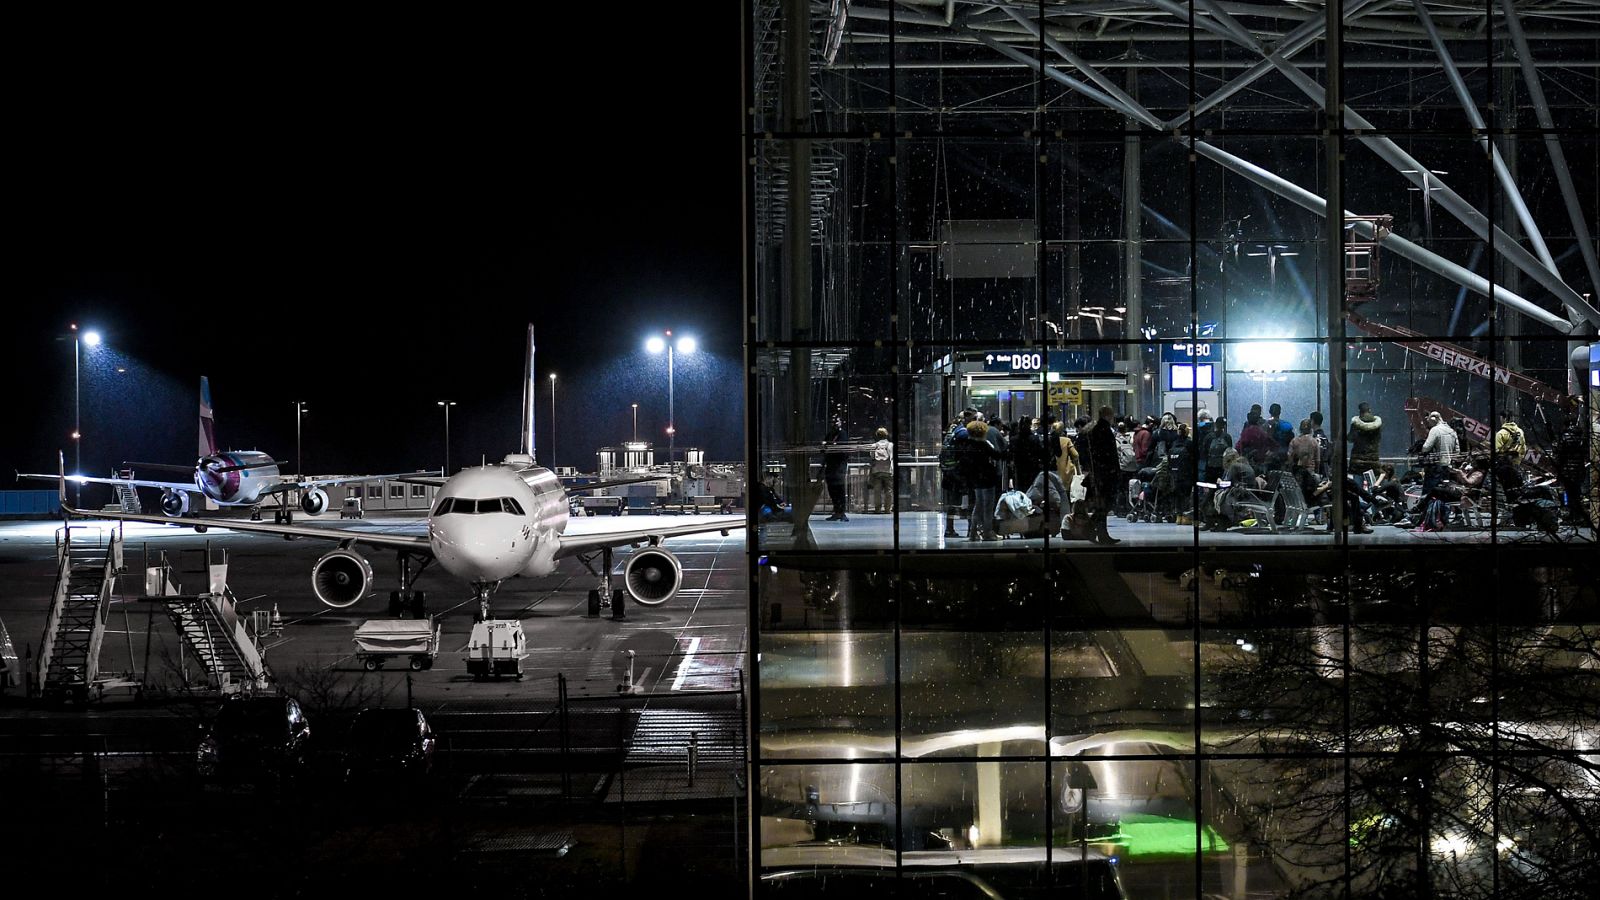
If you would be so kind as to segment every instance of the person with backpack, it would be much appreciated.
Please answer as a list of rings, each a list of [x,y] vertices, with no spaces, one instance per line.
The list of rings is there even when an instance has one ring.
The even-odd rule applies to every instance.
[[[870,464],[867,489],[867,505],[872,507],[874,513],[885,513],[894,511],[894,445],[889,439],[889,431],[881,426],[876,431],[875,435],[877,439],[869,450]]]
[[[963,495],[965,487],[961,477],[961,459],[956,444],[967,438],[967,430],[960,419],[953,422],[944,439],[938,459],[945,512],[945,528],[943,536],[947,538],[960,537],[955,527],[955,521],[961,516]]]
[[[1128,421],[1118,425],[1116,438],[1118,458],[1119,480],[1113,500],[1113,512],[1124,517],[1130,513],[1128,484],[1138,475],[1140,467]]]
[[[966,424],[966,436],[956,441],[956,450],[960,461],[961,477],[972,497],[972,512],[969,520],[968,541],[998,540],[994,518],[999,485],[998,453],[988,439],[989,427],[984,421],[975,420]]]
[[[1208,409],[1201,409],[1197,414],[1192,436],[1192,445],[1198,459],[1203,459],[1207,449],[1213,425],[1213,415]]]
[[[1521,486],[1525,481],[1521,468],[1521,461],[1528,451],[1525,435],[1520,426],[1513,421],[1513,410],[1505,410],[1500,417],[1500,428],[1496,433],[1493,446],[1495,455],[1494,474],[1496,482],[1503,488],[1507,490]]]
[[[1324,418],[1322,412],[1313,410],[1308,417],[1312,426],[1312,435],[1318,443],[1318,457],[1317,472],[1318,476],[1325,479],[1331,477],[1331,466],[1332,446],[1331,441],[1323,427]]]
[[[1233,437],[1229,434],[1227,419],[1223,417],[1216,420],[1207,441],[1203,446],[1204,462],[1204,481],[1214,483],[1221,479],[1225,469],[1225,455],[1228,450],[1233,449]]]
[[[1266,470],[1269,455],[1277,449],[1277,445],[1266,429],[1265,422],[1258,414],[1252,413],[1248,419],[1235,448],[1256,470]]]

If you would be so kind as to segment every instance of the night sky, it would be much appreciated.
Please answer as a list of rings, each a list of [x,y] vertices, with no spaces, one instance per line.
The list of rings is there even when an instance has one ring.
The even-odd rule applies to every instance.
[[[733,7],[705,16],[640,4],[615,23],[569,13],[514,20],[355,19],[213,18],[66,18],[13,32],[25,47],[9,113],[4,365],[9,410],[0,437],[3,488],[49,486],[10,482],[11,469],[50,471],[72,428],[72,342],[55,340],[73,320],[102,330],[107,344],[82,358],[84,470],[103,475],[123,459],[192,463],[199,376],[210,375],[220,441],[237,449],[259,448],[293,462],[296,399],[307,400],[303,454],[309,472],[398,471],[441,464],[444,398],[459,402],[450,415],[453,467],[516,450],[525,323],[538,327],[541,463],[549,464],[549,371],[557,372],[556,463],[593,470],[595,448],[629,439],[637,401],[640,437],[666,446],[666,360],[643,352],[644,337],[661,328],[698,336],[703,352],[677,364],[678,446],[702,446],[711,460],[742,460],[743,399],[740,376],[739,20]]]

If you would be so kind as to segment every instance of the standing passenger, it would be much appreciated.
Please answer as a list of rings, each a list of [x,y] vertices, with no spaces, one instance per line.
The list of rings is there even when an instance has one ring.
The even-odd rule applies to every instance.
[[[1088,440],[1089,446],[1090,498],[1093,520],[1093,540],[1104,545],[1112,545],[1121,542],[1108,534],[1107,518],[1113,503],[1119,470],[1115,429],[1112,419],[1113,410],[1108,406],[1102,406],[1099,411],[1099,418],[1089,430]]]
[[[876,431],[876,441],[872,446],[870,454],[871,464],[866,499],[876,513],[892,512],[894,504],[894,478],[893,474],[894,454],[894,445],[889,439],[888,429],[880,427]]]

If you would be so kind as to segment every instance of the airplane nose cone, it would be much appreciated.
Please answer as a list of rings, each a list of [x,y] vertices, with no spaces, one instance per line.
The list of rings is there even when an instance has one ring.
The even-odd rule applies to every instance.
[[[519,535],[509,534],[506,528],[497,528],[490,517],[448,515],[430,519],[430,540],[436,557],[445,569],[458,577],[472,581],[498,581],[510,577],[520,571],[530,550],[524,547]]]

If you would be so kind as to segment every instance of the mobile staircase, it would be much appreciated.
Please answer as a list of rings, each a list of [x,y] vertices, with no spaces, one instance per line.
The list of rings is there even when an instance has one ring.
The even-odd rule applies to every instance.
[[[128,483],[113,482],[113,487],[117,501],[117,506],[121,511],[133,514],[139,514],[143,512],[142,506],[135,487]],[[133,476],[132,471],[119,472],[119,477],[132,480]]]
[[[238,614],[236,599],[227,584],[227,553],[223,550],[220,563],[213,561],[209,543],[206,548],[205,591],[186,593],[181,587],[176,572],[163,551],[156,565],[145,567],[145,601],[161,603],[182,640],[179,663],[185,687],[191,685],[190,667],[191,661],[202,675],[207,688],[226,693],[265,690],[271,688],[271,674],[259,646],[259,637]]]
[[[37,695],[45,700],[86,702],[91,695],[99,697],[112,680],[100,678],[99,657],[116,576],[123,571],[123,538],[121,528],[106,529],[68,524],[56,532],[57,576],[36,665],[34,685]]]

